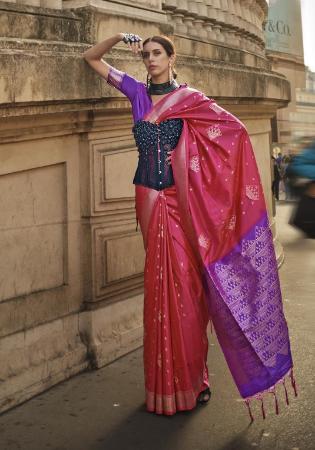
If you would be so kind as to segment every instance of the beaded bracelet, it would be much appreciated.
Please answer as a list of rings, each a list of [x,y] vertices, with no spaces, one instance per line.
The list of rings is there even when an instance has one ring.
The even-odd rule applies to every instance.
[[[124,33],[123,42],[127,44],[128,43],[140,42],[142,39],[141,37],[135,34],[129,33]]]

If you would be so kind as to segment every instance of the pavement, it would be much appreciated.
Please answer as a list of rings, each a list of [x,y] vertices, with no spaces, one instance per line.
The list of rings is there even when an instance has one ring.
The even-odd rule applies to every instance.
[[[284,396],[280,394],[280,414],[275,416],[273,398],[266,403],[267,419],[262,420],[257,403],[255,410],[256,421],[250,425],[247,410],[241,401],[214,335],[209,335],[210,344],[208,361],[213,394],[210,402],[190,412],[179,413],[172,417],[160,416],[145,412],[143,382],[142,349],[137,350],[105,367],[96,371],[84,372],[58,385],[0,416],[0,450],[7,450],[229,450],[269,449],[276,450],[315,450],[315,422],[314,365],[315,331],[314,327],[315,307],[315,240],[304,239],[301,234],[287,224],[293,205],[279,202],[277,208],[278,234],[285,250],[285,262],[280,270],[285,312],[289,327],[299,395],[296,399],[290,390],[290,406],[285,405]]]

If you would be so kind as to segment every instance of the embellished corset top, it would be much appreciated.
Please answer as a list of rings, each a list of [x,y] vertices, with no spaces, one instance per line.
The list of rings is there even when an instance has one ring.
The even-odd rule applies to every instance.
[[[139,156],[138,165],[133,182],[134,184],[138,184],[158,190],[161,190],[174,185],[174,181],[172,169],[167,159],[168,155],[167,153],[173,150],[177,146],[183,127],[183,119],[168,119],[158,124],[143,120],[138,120],[135,124],[132,129],[137,147],[139,152]]]

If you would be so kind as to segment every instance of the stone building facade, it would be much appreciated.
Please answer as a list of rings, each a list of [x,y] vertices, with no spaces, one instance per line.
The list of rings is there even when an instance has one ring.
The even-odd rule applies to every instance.
[[[279,109],[272,123],[273,127],[273,141],[277,148],[284,153],[289,153],[295,138],[295,133],[297,125],[294,121],[295,116],[298,107],[297,90],[305,89],[306,77],[306,68],[304,64],[304,55],[302,25],[301,4],[300,0],[273,0],[270,4],[268,18],[264,25],[267,44],[266,51],[268,57],[272,64],[272,69],[277,72],[282,74],[289,80],[291,88],[291,100],[287,108]]]
[[[315,72],[308,70],[306,72],[306,87],[303,89],[300,88],[296,89],[296,111],[290,114],[290,118],[292,125],[292,129],[293,141],[291,147],[288,149],[290,153],[298,153],[305,143],[308,143],[310,139],[315,139]]]
[[[267,13],[266,0],[114,0],[0,0],[0,69],[0,362],[0,410],[6,410],[84,369],[100,367],[142,345],[142,294],[144,254],[141,235],[136,229],[132,179],[138,157],[131,131],[132,122],[129,101],[91,71],[80,55],[88,46],[120,31],[136,32],[144,37],[164,33],[173,37],[178,50],[177,67],[180,82],[185,82],[212,97],[244,121],[250,133],[262,177],[271,220],[273,215],[270,187],[270,119],[289,102],[290,86],[284,76],[273,72],[265,53],[262,25]],[[142,80],[147,78],[140,57],[134,57],[123,44],[119,44],[107,55],[108,62]]]

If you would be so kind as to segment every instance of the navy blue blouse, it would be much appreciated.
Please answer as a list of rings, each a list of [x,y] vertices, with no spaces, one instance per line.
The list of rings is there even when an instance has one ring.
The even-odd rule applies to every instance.
[[[167,152],[171,151],[176,147],[180,137],[183,125],[183,119],[168,119],[157,124],[142,120],[138,120],[132,128],[139,153],[139,160],[133,183],[143,185],[157,190],[161,190],[174,185],[174,181],[172,169],[169,163],[166,159],[168,156]]]
[[[108,83],[126,95],[131,102],[134,121],[133,131],[136,143],[139,153],[139,160],[133,183],[143,185],[157,190],[161,190],[174,185],[174,181],[172,169],[166,160],[168,152],[172,150],[176,147],[180,137],[183,125],[183,119],[171,119],[163,121],[158,124],[153,123],[143,120],[143,118],[153,106],[152,100],[147,91],[146,85],[127,74],[112,67],[110,67],[108,78]]]

